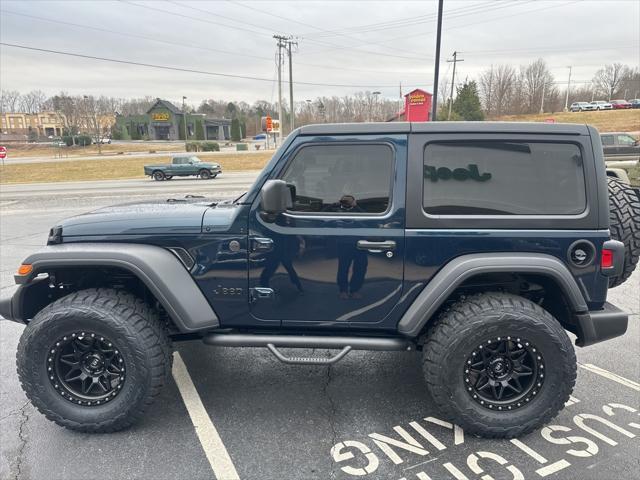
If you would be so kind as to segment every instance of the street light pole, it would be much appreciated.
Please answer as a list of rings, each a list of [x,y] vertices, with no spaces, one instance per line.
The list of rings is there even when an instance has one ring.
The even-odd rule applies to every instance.
[[[568,110],[568,103],[570,87],[571,77],[572,66],[568,66],[569,72],[567,87],[565,101],[565,106],[564,111],[567,112]]]
[[[187,98],[188,97],[184,96],[183,95],[182,100],[183,123],[184,127],[185,145],[185,151],[187,151],[187,136],[188,138],[187,131],[186,107],[185,102]]]
[[[379,91],[374,91],[373,93],[372,91],[373,99],[373,103],[370,109],[369,116],[369,121],[373,121],[373,113],[375,112],[375,108],[377,105],[377,99],[379,94],[380,96],[381,92]]]

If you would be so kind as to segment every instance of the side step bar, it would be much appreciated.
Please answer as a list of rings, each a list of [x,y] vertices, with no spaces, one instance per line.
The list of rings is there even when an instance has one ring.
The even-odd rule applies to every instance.
[[[228,347],[266,347],[280,361],[287,364],[329,365],[337,362],[343,358],[352,350],[399,351],[410,351],[414,349],[414,345],[410,340],[399,338],[358,337],[339,337],[296,335],[261,335],[226,333],[212,333],[203,336],[203,342],[208,345]],[[286,357],[277,348],[303,348],[342,349],[334,356],[329,358],[323,357]]]

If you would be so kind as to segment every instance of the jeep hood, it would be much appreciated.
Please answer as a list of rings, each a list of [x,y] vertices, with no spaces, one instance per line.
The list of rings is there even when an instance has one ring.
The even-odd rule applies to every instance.
[[[173,201],[158,200],[138,203],[121,204],[103,208],[63,220],[60,224],[63,238],[71,236],[137,235],[197,234],[201,233],[203,218],[207,211],[207,225],[218,231],[223,231],[229,228],[237,210],[233,204],[226,204],[218,206],[209,202],[177,200]]]

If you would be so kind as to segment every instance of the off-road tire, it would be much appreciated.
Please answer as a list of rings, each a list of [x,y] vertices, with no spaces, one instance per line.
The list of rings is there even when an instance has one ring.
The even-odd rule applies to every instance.
[[[154,171],[152,175],[155,181],[163,181],[166,179],[166,175],[161,171],[157,170],[159,171]]]
[[[137,422],[168,380],[171,370],[172,359],[170,341],[156,312],[140,299],[128,293],[109,289],[88,289],[73,293],[54,302],[41,310],[27,326],[22,334],[17,351],[17,368],[19,379],[26,394],[36,408],[50,420],[67,428],[84,432],[114,432],[128,427]],[[77,405],[63,396],[50,379],[47,368],[52,346],[60,339],[84,331],[105,336],[119,348],[118,352],[126,366],[126,376],[117,395],[97,405]]]
[[[629,278],[637,266],[640,256],[640,198],[634,189],[616,179],[608,178],[610,234],[612,238],[623,243],[625,247],[625,253],[623,270],[620,275],[609,278],[609,287],[613,288],[622,284]]]
[[[199,171],[199,177],[204,180],[206,180],[210,179],[212,175],[210,171],[206,169],[203,169]]]
[[[523,297],[504,293],[481,293],[462,299],[442,313],[428,332],[423,351],[423,365],[427,386],[441,416],[462,427],[465,432],[488,438],[512,438],[528,433],[552,420],[563,407],[573,390],[576,378],[576,356],[570,340],[559,322],[544,309]],[[472,398],[465,380],[468,359],[478,346],[498,337],[527,339],[544,359],[544,377],[535,394],[529,396],[529,400],[522,399],[522,406],[508,411],[490,410]]]

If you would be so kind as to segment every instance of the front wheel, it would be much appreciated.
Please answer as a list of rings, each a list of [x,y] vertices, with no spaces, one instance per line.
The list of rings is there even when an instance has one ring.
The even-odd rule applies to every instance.
[[[171,368],[170,343],[157,313],[140,299],[126,293],[108,289],[89,289],[73,293],[54,302],[39,312],[24,330],[17,351],[18,376],[26,394],[36,408],[50,420],[64,427],[85,432],[113,432],[130,426],[140,418],[168,380]]]
[[[152,175],[155,181],[161,181],[165,180],[166,176],[165,175],[162,171],[154,171]]]
[[[204,180],[210,179],[211,177],[211,173],[209,170],[203,169],[199,171],[199,177]]]
[[[441,315],[429,332],[424,347],[424,373],[431,395],[442,415],[470,433],[489,438],[512,438],[528,433],[550,421],[563,407],[574,387],[576,376],[576,357],[569,337],[556,319],[538,305],[522,297],[503,293],[485,293],[471,296],[459,301]]]

